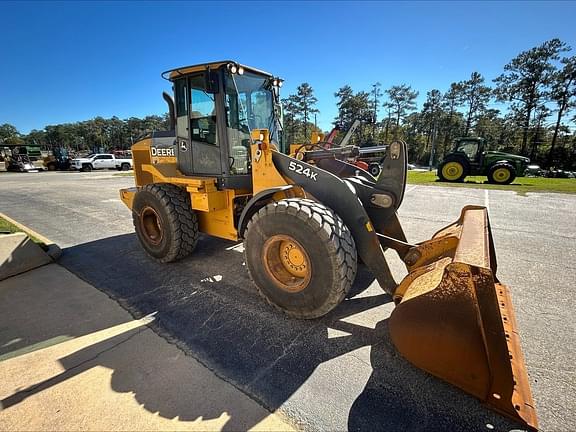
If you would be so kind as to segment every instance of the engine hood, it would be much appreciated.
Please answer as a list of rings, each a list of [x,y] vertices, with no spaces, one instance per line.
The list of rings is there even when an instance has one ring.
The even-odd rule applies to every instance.
[[[512,154],[498,151],[487,151],[486,154],[498,157],[502,157],[502,159],[513,160],[525,163],[527,164],[530,163],[530,159],[526,157]]]

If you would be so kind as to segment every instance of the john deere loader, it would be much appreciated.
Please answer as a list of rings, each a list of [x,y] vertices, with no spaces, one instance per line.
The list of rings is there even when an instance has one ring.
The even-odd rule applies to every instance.
[[[279,144],[282,124],[279,90],[283,80],[267,73],[229,60],[172,69],[161,75],[173,83],[174,97],[164,94],[169,107],[172,130],[153,134],[132,146],[136,187],[120,190],[121,199],[132,211],[136,233],[145,252],[163,264],[181,259],[192,253],[200,233],[234,241],[244,241],[246,267],[258,291],[271,305],[293,318],[312,319],[325,315],[341,303],[354,282],[359,259],[367,266],[379,283],[393,298],[396,306],[389,319],[390,337],[401,354],[414,365],[472,394],[493,409],[512,418],[530,429],[537,429],[537,420],[516,326],[509,289],[496,278],[496,259],[487,209],[479,206],[465,206],[458,220],[438,232],[431,239],[415,244],[408,244],[397,215],[404,193],[406,181],[406,145],[400,141],[389,144],[381,173],[377,180],[369,173],[336,157],[331,149],[317,148],[290,157]],[[383,251],[394,248],[407,267],[407,276],[397,285],[389,272]]]

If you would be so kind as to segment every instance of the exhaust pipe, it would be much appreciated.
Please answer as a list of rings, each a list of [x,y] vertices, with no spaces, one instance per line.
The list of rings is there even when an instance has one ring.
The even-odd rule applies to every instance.
[[[169,112],[170,130],[173,131],[175,130],[176,122],[175,111],[175,107],[173,98],[167,93],[163,91],[162,95],[168,106]]]

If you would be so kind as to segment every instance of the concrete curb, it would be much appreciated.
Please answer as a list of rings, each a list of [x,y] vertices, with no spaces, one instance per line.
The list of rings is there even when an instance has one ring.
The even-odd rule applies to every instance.
[[[26,226],[0,212],[0,217],[6,220],[17,227],[24,232],[30,236],[37,238],[45,244],[47,248],[46,253],[53,261],[57,261],[60,257],[62,253],[61,249],[56,243]]]

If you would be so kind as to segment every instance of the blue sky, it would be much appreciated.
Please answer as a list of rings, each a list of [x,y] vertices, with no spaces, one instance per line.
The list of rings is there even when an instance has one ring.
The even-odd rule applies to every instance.
[[[312,85],[319,100],[319,125],[327,130],[336,114],[334,92],[344,84],[350,84],[354,90],[369,90],[377,80],[386,88],[394,84],[407,83],[420,91],[419,107],[427,90],[434,88],[445,90],[451,82],[467,79],[472,71],[479,71],[489,80],[500,74],[505,63],[518,53],[556,36],[576,48],[576,3],[570,2],[276,2],[71,2],[1,2],[0,10],[0,124],[7,122],[15,125],[23,133],[46,125],[83,120],[98,116],[124,118],[166,112],[161,92],[170,88],[160,76],[160,72],[177,66],[230,58],[285,77],[284,96],[294,91],[299,83],[306,81]]]

